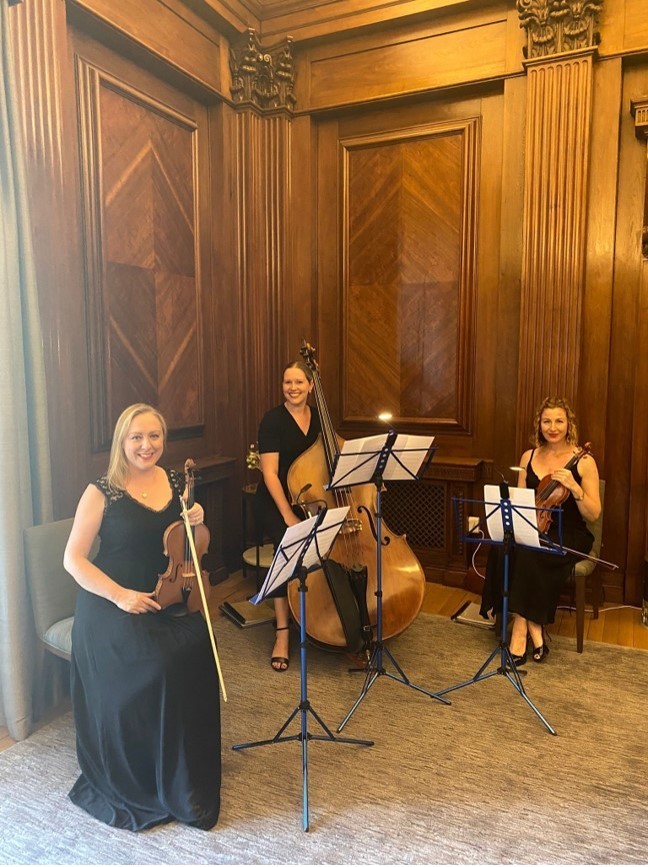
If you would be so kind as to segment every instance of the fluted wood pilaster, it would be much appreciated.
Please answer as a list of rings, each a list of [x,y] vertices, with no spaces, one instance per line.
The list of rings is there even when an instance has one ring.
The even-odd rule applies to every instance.
[[[535,405],[547,394],[560,394],[576,402],[579,376],[584,278],[585,239],[592,89],[592,48],[580,52],[527,62],[528,80],[523,253],[517,417],[518,421],[518,445],[524,446]]]
[[[241,311],[244,326],[245,390],[247,397],[245,428],[251,440],[255,438],[259,420],[266,410],[280,401],[280,378],[282,364],[289,360],[288,355],[296,355],[298,347],[286,347],[284,337],[289,329],[291,313],[287,300],[289,276],[287,262],[290,221],[289,217],[291,129],[290,120],[286,115],[263,116],[252,110],[245,109],[238,113],[236,119],[236,163],[238,198],[238,242],[240,261]]]
[[[78,213],[76,207],[77,180],[74,139],[65,100],[73,100],[74,84],[69,70],[65,3],[60,0],[32,0],[14,6],[9,13],[20,121],[24,150],[35,267],[38,288],[48,389],[48,402],[55,516],[70,515],[86,477],[86,470],[78,456],[87,453],[85,418],[74,414],[82,403],[78,397],[87,393],[87,377],[79,359],[85,353],[81,275],[79,263]]]
[[[57,20],[63,10],[60,3],[54,3],[50,0],[34,0],[12,11],[11,22],[19,99],[22,107],[21,117],[22,133],[27,158],[31,169],[37,167],[53,181],[58,181],[54,188],[62,182],[63,175],[62,146],[62,112],[57,58],[61,29]]]

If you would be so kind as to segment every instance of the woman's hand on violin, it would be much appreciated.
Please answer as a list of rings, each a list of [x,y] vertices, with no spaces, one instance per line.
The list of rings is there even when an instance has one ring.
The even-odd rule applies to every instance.
[[[122,610],[131,614],[144,614],[161,610],[161,607],[154,597],[154,593],[145,593],[121,587],[121,591],[114,603]]]
[[[204,509],[199,503],[195,503],[187,512],[188,517],[190,525],[195,526],[203,523],[204,519]]]
[[[560,468],[551,474],[551,479],[559,483],[573,494],[580,496],[581,490],[570,469]]]

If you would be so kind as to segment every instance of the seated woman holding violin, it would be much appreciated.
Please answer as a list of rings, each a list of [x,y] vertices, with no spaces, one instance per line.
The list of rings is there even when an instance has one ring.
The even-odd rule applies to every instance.
[[[71,687],[80,775],[69,794],[71,801],[110,826],[137,831],[175,820],[207,831],[217,822],[220,804],[220,712],[218,679],[205,618],[186,604],[183,616],[157,601],[156,589],[169,561],[163,545],[167,529],[181,517],[181,497],[187,498],[186,481],[183,474],[157,466],[165,447],[166,424],[159,411],[145,404],[136,404],[123,411],[115,426],[107,474],[87,487],[80,500],[65,553],[64,566],[79,584],[72,636]],[[203,508],[196,503],[187,511],[190,525],[202,524]],[[100,536],[101,548],[94,562],[89,559],[95,537]]]
[[[557,397],[544,399],[536,414],[532,441],[535,445],[521,456],[518,486],[536,489],[536,506],[549,508],[561,504],[563,511],[561,540],[555,520],[550,522],[551,511],[543,514],[547,534],[552,540],[576,551],[588,554],[594,540],[585,523],[596,519],[601,511],[598,468],[587,447],[579,450],[575,415],[565,399]],[[530,549],[514,546],[509,561],[509,606],[514,618],[509,648],[515,665],[522,666],[527,662],[527,642],[531,642],[533,662],[541,663],[550,651],[544,641],[543,626],[553,622],[562,587],[570,574],[577,557],[571,554],[561,555],[537,552]],[[480,612],[485,616],[491,610],[498,614],[502,608],[502,586],[503,556],[501,546],[490,550]],[[541,530],[543,513],[539,512],[537,518]]]

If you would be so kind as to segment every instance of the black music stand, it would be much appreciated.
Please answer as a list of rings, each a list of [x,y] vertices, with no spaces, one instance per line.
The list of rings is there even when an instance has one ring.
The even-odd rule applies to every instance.
[[[329,490],[336,490],[361,484],[373,483],[376,489],[376,520],[374,525],[371,513],[362,504],[357,511],[365,510],[376,542],[376,638],[372,642],[372,651],[365,667],[359,670],[365,672],[365,679],[359,696],[337,729],[342,730],[378,678],[386,676],[445,704],[451,704],[448,700],[411,682],[383,641],[382,582],[382,547],[390,543],[389,537],[382,539],[382,518],[381,495],[384,481],[417,480],[425,470],[433,456],[432,437],[399,435],[390,430],[385,439],[382,435],[345,442],[342,450],[337,457]],[[386,670],[383,663],[383,655],[387,656],[397,671],[398,676]]]
[[[306,613],[305,594],[308,589],[306,582],[309,569],[320,568],[323,558],[329,551],[348,511],[348,506],[331,510],[323,509],[316,515],[286,530],[260,591],[251,601],[258,603],[272,591],[295,576],[299,579],[300,606],[300,702],[272,738],[255,742],[234,745],[232,749],[237,751],[249,748],[290,741],[300,741],[302,745],[302,805],[303,831],[309,831],[308,770],[308,740],[316,740],[372,746],[374,741],[337,737],[326,725],[310,704],[307,693]],[[293,735],[282,735],[299,712],[300,716],[300,732]],[[326,734],[313,734],[308,731],[308,717],[309,713]]]
[[[495,505],[493,509],[486,515],[486,520],[494,519],[498,512],[501,517],[501,539],[486,540],[462,534],[462,541],[477,543],[486,541],[490,544],[503,546],[503,582],[501,632],[498,644],[472,678],[439,691],[438,695],[443,695],[497,675],[503,676],[515,689],[552,735],[558,734],[528,697],[520,676],[526,672],[519,672],[510,653],[507,636],[509,577],[509,559],[511,550],[516,544],[525,547],[537,549],[537,545],[516,541],[516,533],[524,539],[527,526],[538,536],[535,502],[523,505],[511,503],[509,486],[504,481],[499,487],[500,499],[499,504],[483,502],[485,506]],[[561,544],[557,545],[541,533],[548,545],[542,548],[543,553],[552,553],[559,556],[564,556],[564,550]],[[551,509],[557,514],[560,541],[562,541],[562,509]],[[500,659],[498,668],[486,673],[487,667],[499,655]],[[530,492],[530,497],[535,497],[531,489],[513,489],[517,491]],[[494,523],[489,523],[489,529],[494,530]],[[532,516],[531,521],[524,512]]]

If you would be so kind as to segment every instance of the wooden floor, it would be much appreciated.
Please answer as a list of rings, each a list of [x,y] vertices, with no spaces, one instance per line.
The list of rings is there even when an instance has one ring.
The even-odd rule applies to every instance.
[[[585,639],[648,650],[648,629],[641,624],[641,611],[637,608],[609,605],[602,608],[598,619],[594,620],[586,613],[584,635]],[[479,601],[477,594],[457,588],[452,588],[427,582],[422,610],[427,613],[450,617],[466,601]],[[239,601],[248,598],[255,590],[253,577],[246,578],[239,572],[233,574],[225,581],[212,588],[210,599],[210,609],[214,616],[218,616],[218,607],[224,600]],[[557,613],[556,621],[548,630],[550,634],[575,638],[576,632],[575,613],[560,608]],[[6,728],[0,727],[0,752],[15,743],[9,736]],[[51,716],[40,723],[46,725]]]
[[[586,610],[584,633],[584,639],[644,649],[648,649],[648,629],[641,624],[641,609],[610,604],[600,609],[599,618],[595,621]],[[428,582],[426,585],[422,611],[427,613],[450,617],[466,601],[479,602],[480,596],[465,590]],[[244,578],[241,573],[235,573],[215,589],[210,599],[210,609],[215,613],[223,600],[238,601],[247,598],[255,589],[253,582]],[[559,608],[555,623],[547,629],[551,635],[559,635],[576,638],[576,623],[575,612]]]

